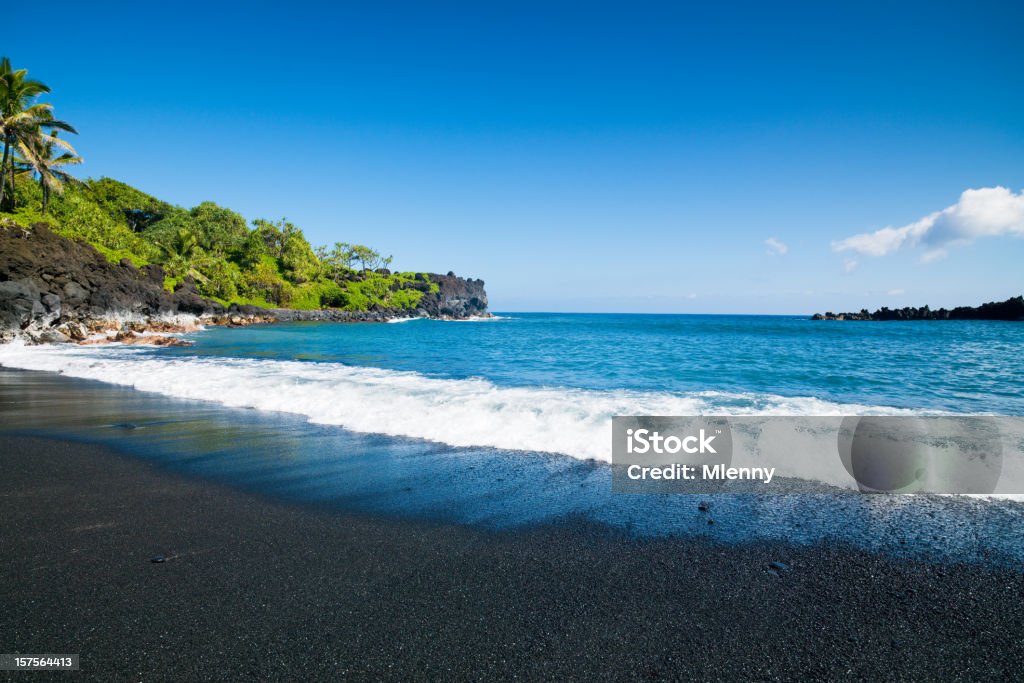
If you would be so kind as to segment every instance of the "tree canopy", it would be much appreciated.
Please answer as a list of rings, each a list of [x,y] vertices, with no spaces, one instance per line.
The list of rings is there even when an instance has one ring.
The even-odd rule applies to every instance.
[[[52,105],[35,101],[39,96],[50,92],[50,88],[40,81],[28,78],[27,69],[15,70],[7,57],[0,58],[0,139],[4,145],[0,163],[0,210],[12,211],[17,207],[16,178],[19,171],[38,176],[43,199],[41,209],[46,214],[50,192],[63,192],[63,183],[70,179],[59,167],[81,162],[70,144],[56,135],[60,131],[78,133],[71,125],[54,117]],[[64,155],[55,155],[54,148],[64,150]]]

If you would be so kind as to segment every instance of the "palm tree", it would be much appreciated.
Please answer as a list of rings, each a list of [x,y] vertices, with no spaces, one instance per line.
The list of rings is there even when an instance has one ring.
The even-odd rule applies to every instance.
[[[0,135],[4,148],[0,168],[0,208],[6,203],[9,208],[13,208],[15,163],[14,151],[17,147],[22,151],[33,146],[40,138],[73,154],[73,149],[64,141],[45,131],[64,130],[73,133],[78,133],[71,125],[53,118],[52,105],[33,102],[39,95],[50,92],[50,88],[39,81],[27,78],[27,70],[13,70],[9,59],[5,56],[0,62]],[[11,192],[7,193],[9,180]]]
[[[81,164],[84,160],[75,154],[73,150],[65,152],[59,156],[55,156],[54,148],[58,133],[54,131],[52,135],[40,135],[32,139],[30,144],[19,144],[19,150],[22,155],[26,169],[38,175],[42,196],[42,211],[43,215],[47,214],[51,192],[55,192],[59,195],[63,193],[65,183],[79,183],[79,180],[62,169],[64,166]]]
[[[187,228],[180,228],[169,242],[157,242],[158,245],[164,253],[163,264],[165,269],[171,277],[190,276],[195,280],[201,282],[208,282],[207,278],[194,267],[193,261],[203,254],[195,234]]]

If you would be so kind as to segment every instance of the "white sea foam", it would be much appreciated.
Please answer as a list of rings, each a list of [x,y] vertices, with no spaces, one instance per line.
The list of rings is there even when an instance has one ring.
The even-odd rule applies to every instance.
[[[103,320],[119,325],[130,324],[145,324],[153,322],[160,322],[183,327],[202,329],[200,318],[195,315],[186,313],[165,313],[154,315],[146,315],[133,311],[109,311],[103,316]]]
[[[485,322],[510,319],[506,316],[491,315],[487,316],[472,316],[465,318],[454,318],[450,319],[444,318],[438,318],[432,319],[441,322]],[[385,321],[388,323],[404,323],[416,320],[431,320],[431,318],[425,317],[406,317],[404,318],[392,318]]]
[[[464,318],[443,319],[444,322],[489,322],[509,319],[509,316],[501,316],[491,314],[493,315],[481,316],[471,316]]]
[[[455,446],[482,446],[502,449],[559,453],[582,459],[609,460],[612,415],[836,415],[898,413],[903,411],[860,405],[834,403],[814,398],[713,392],[667,393],[536,387],[502,387],[484,379],[437,379],[417,373],[323,363],[276,360],[161,356],[137,347],[26,346],[16,341],[0,348],[0,362],[7,367],[55,372],[182,398],[217,402],[224,405],[301,414],[316,423],[338,425],[355,431],[421,438]]]

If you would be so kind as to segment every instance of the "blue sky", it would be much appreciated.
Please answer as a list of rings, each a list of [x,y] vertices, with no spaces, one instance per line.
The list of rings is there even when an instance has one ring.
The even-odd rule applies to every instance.
[[[484,278],[495,310],[794,313],[882,306],[971,304],[1024,292],[1024,226],[1016,212],[1024,181],[1024,5],[1018,2],[984,3],[578,3],[306,3],[284,3],[90,3],[15,4],[14,19],[48,31],[7,31],[0,50],[51,86],[58,113],[78,126],[83,175],[110,175],[182,206],[213,200],[252,218],[288,216],[315,243],[359,241],[394,255],[396,266]],[[999,205],[955,209],[882,250],[870,233],[890,226],[897,230],[958,203],[966,189],[1006,187],[1004,194],[967,195]],[[879,255],[842,247],[848,237],[868,233],[858,247]]]

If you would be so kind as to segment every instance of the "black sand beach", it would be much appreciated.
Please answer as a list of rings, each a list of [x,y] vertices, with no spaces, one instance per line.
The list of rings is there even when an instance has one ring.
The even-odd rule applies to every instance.
[[[692,539],[631,540],[599,528],[566,525],[506,533],[359,517],[289,506],[174,474],[98,446],[31,438],[0,438],[0,562],[0,652],[81,654],[81,677],[97,680],[288,679],[490,680],[699,679],[1011,679],[1024,670],[1024,573],[965,565],[936,565],[897,560],[843,548],[759,544],[733,547]],[[789,568],[769,573],[768,564],[777,560]],[[4,673],[6,679],[25,679],[25,673]]]

